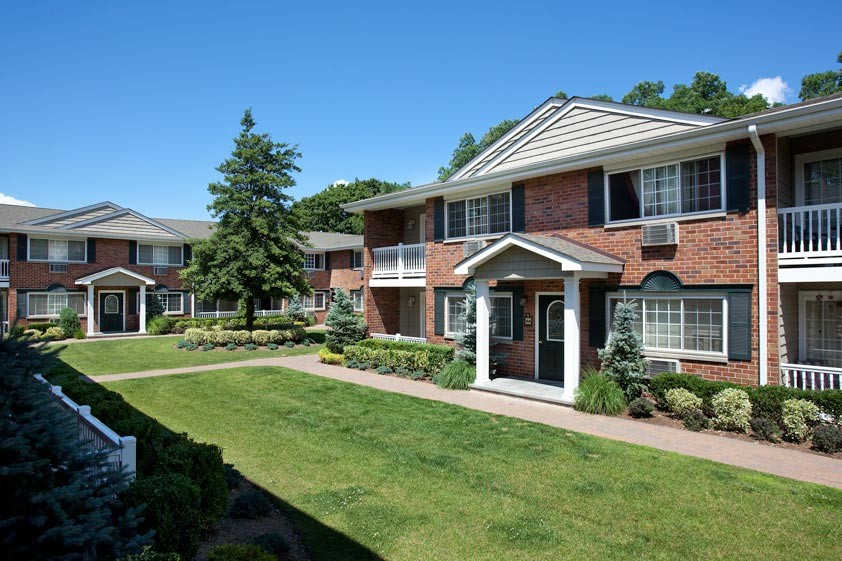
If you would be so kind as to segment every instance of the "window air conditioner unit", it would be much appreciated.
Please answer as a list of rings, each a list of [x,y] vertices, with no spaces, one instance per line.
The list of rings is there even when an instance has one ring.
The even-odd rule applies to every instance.
[[[655,246],[674,245],[678,244],[679,238],[678,224],[674,222],[669,223],[665,223],[648,225],[644,225],[641,230],[643,247]]]
[[[159,276],[168,274],[169,268],[167,267],[154,267],[153,274]]]
[[[466,258],[476,253],[482,249],[486,246],[486,242],[483,240],[471,240],[463,243],[463,257]]]
[[[66,273],[67,271],[67,264],[50,264],[50,265],[49,269],[50,273]]]
[[[680,362],[673,359],[647,359],[646,363],[645,374],[646,377],[651,378],[659,374],[666,372],[679,372],[680,368]]]

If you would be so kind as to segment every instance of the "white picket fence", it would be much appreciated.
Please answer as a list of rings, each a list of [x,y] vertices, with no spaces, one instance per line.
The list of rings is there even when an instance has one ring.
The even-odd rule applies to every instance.
[[[107,463],[116,469],[124,469],[129,481],[135,478],[137,466],[136,454],[137,450],[137,439],[133,436],[120,436],[94,416],[91,413],[90,405],[79,405],[63,393],[60,386],[52,386],[39,374],[34,377],[41,382],[49,386],[51,393],[55,396],[57,404],[73,414],[77,420],[78,434],[77,441],[84,450],[90,452],[97,452],[108,450]]]
[[[395,341],[401,341],[417,343],[427,343],[426,339],[417,337],[404,336],[398,333],[394,335],[388,334],[370,333],[371,338],[384,340]]]
[[[207,312],[198,312],[195,314],[197,318],[227,318],[236,317],[239,313],[236,311],[212,311]],[[281,310],[254,310],[254,317],[264,317],[279,316],[285,313]]]

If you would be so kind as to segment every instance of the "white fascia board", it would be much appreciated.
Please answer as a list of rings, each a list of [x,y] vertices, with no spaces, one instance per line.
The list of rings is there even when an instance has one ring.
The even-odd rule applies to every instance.
[[[76,280],[74,284],[81,285],[91,285],[94,281],[117,274],[124,274],[142,282],[147,285],[154,285],[155,281],[138,273],[129,270],[122,267],[114,267],[81,278]]]
[[[85,239],[89,238],[108,239],[116,239],[143,242],[172,244],[187,243],[188,238],[182,237],[175,239],[171,237],[160,237],[146,236],[140,237],[136,235],[80,231],[53,229],[55,230],[19,228],[0,228],[0,233],[7,233],[24,234],[31,237],[36,237],[54,239]]]
[[[115,219],[126,215],[130,215],[148,223],[169,233],[178,238],[187,238],[184,234],[162,224],[131,209],[124,209],[107,214],[92,218],[81,222],[69,224],[58,228],[64,230],[73,230],[83,228],[90,225]]]
[[[369,281],[369,287],[426,287],[426,277],[413,277],[411,278],[400,279],[380,278],[371,278]]]
[[[66,211],[62,211],[36,219],[24,222],[21,224],[33,225],[37,225],[67,218],[82,214],[101,208],[107,207],[116,211],[124,208],[109,201],[102,201],[104,202],[97,203],[83,207]]]
[[[760,135],[811,128],[817,125],[831,126],[834,121],[842,122],[842,97],[815,104],[723,122],[617,147],[612,147],[504,171],[449,182],[427,184],[401,192],[382,195],[340,206],[346,211],[356,213],[368,210],[379,210],[421,204],[427,199],[469,188],[504,184],[561,172],[622,162],[694,147],[710,146],[748,137],[748,125],[756,124]]]
[[[792,268],[781,267],[778,271],[778,283],[793,283],[842,282],[842,267],[814,267]]]

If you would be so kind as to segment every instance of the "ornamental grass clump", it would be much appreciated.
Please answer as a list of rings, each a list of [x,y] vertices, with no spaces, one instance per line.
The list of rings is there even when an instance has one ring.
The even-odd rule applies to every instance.
[[[639,397],[647,388],[646,380],[644,376],[646,363],[642,353],[643,346],[641,336],[634,328],[634,323],[637,316],[637,303],[633,301],[628,303],[621,302],[616,305],[614,313],[614,320],[611,332],[605,348],[597,350],[602,366],[601,372],[620,386],[629,402]]]
[[[590,372],[584,371],[582,381],[576,390],[574,400],[574,409],[589,413],[613,416],[622,412],[626,406],[625,394],[618,384],[600,372]]]
[[[791,399],[783,402],[782,409],[782,421],[785,437],[789,440],[796,442],[802,442],[806,440],[811,430],[819,422],[819,408],[813,403],[804,399]]]
[[[470,384],[474,382],[476,378],[476,371],[475,366],[463,360],[454,360],[445,366],[434,378],[435,383],[440,387],[448,389],[463,390],[467,390]]]
[[[674,388],[667,391],[665,395],[666,404],[670,412],[680,418],[684,418],[689,412],[702,409],[703,400],[691,392],[683,388]]]
[[[715,395],[711,402],[714,417],[713,422],[715,427],[720,430],[734,431],[747,433],[750,429],[750,423],[752,407],[748,394],[742,390],[734,388],[730,388],[722,391]]]

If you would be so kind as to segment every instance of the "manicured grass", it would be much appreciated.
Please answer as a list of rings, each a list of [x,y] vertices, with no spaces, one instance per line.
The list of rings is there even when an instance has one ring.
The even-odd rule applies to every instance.
[[[206,351],[197,350],[189,351],[174,348],[179,337],[156,337],[152,338],[81,342],[64,345],[56,345],[59,358],[68,365],[83,373],[91,376],[205,365],[273,357],[317,353],[323,345],[300,346],[290,349],[283,346],[274,351],[263,349],[248,351],[241,349],[234,351],[227,351],[223,348]],[[312,332],[309,336],[318,341],[323,340],[323,335]]]
[[[107,388],[120,392],[131,404],[175,430],[223,446],[225,458],[288,505],[317,561],[360,559],[361,555],[336,538],[338,531],[375,553],[368,557],[392,560],[512,560],[745,559],[772,560],[839,559],[841,549],[836,535],[842,524],[842,491],[793,481],[697,459],[592,437],[533,423],[335,381],[281,368],[239,368],[230,370],[108,383]]]

